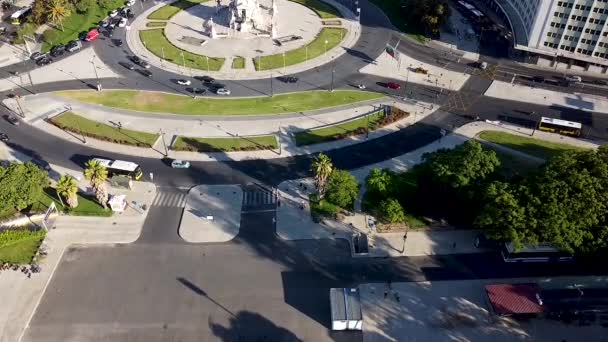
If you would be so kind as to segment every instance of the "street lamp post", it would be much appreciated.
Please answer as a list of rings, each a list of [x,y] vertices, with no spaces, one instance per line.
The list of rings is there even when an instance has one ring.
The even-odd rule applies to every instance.
[[[186,66],[185,57],[183,52],[179,53],[181,54],[183,60],[184,72],[188,71],[187,70]]]
[[[324,47],[325,47],[324,51],[325,55],[327,52],[327,48],[328,40],[325,40],[324,43]]]
[[[274,94],[273,87],[273,80],[272,71],[270,74],[270,81],[271,95],[269,96],[273,97],[273,92]]]
[[[97,70],[95,63],[95,56],[94,56],[91,61],[93,67],[97,82],[97,90],[100,91],[102,90],[102,86],[98,75]]]
[[[163,66],[163,60],[165,59],[164,48],[165,47],[161,47],[162,58],[161,61],[161,66]]]
[[[305,61],[307,61],[308,57],[308,45],[306,45],[305,48]]]
[[[165,155],[167,158],[168,154],[168,150],[165,140],[165,134],[162,129],[162,128],[159,130],[162,140],[165,151]]]
[[[206,58],[207,71],[209,74],[209,57],[207,56],[205,56]]]
[[[282,53],[283,61],[283,73],[285,76],[286,61],[285,56],[285,52]]]

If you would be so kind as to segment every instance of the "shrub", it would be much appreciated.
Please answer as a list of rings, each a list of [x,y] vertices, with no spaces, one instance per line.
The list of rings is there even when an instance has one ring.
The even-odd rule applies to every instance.
[[[348,209],[352,209],[355,200],[358,194],[359,189],[359,185],[355,177],[347,171],[336,169],[330,174],[326,195],[328,201],[342,208]]]
[[[382,219],[386,222],[390,223],[394,223],[403,222],[405,219],[405,214],[403,209],[401,205],[397,200],[393,198],[389,198],[380,202],[379,210]]]

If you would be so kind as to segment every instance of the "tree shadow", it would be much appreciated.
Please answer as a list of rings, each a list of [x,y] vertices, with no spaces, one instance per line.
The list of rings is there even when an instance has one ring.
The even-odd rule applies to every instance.
[[[273,341],[300,342],[305,341],[298,337],[292,332],[285,328],[279,326],[274,323],[260,314],[249,311],[241,311],[229,319],[228,326],[223,326],[217,323],[209,322],[210,328],[213,334],[222,341],[230,342],[245,341],[265,341],[269,342]]]

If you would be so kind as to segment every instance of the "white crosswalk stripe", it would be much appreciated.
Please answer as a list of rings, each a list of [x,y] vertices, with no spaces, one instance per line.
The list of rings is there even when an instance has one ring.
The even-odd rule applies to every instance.
[[[153,206],[176,207],[185,207],[186,201],[186,193],[170,192],[166,192],[158,191],[152,203]]]
[[[271,192],[267,191],[255,190],[244,191],[243,200],[243,206],[251,206],[270,205],[276,203],[274,196]]]

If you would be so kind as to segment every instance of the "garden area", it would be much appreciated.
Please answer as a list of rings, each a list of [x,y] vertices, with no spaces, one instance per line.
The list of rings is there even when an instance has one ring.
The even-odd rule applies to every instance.
[[[187,68],[192,68],[202,70],[219,71],[225,61],[225,58],[215,57],[210,57],[197,54],[182,49],[172,44],[165,35],[163,28],[139,31],[139,36],[142,42],[148,50],[158,57],[180,66],[184,66],[184,59]]]
[[[319,56],[329,51],[340,43],[347,34],[347,30],[343,28],[323,28],[313,41],[302,47],[277,54],[258,57],[253,59],[254,64],[256,71],[267,70],[271,70],[304,62],[308,60]]]
[[[379,93],[356,91],[311,91],[276,95],[271,97],[227,98],[223,99],[199,98],[195,99],[189,96],[177,95],[158,92],[123,90],[108,90],[101,92],[85,90],[81,91],[70,91],[56,92],[55,94],[69,99],[116,108],[156,113],[169,113],[185,115],[268,115],[315,110],[334,107],[381,98],[385,95]]]
[[[266,150],[273,150],[279,148],[277,138],[273,135],[265,135],[263,136],[249,136],[209,138],[199,138],[178,136],[171,148],[175,151],[208,152],[226,152],[243,151]]]
[[[150,133],[126,129],[116,125],[109,125],[88,119],[71,112],[67,112],[60,115],[48,119],[49,122],[61,129],[66,131],[104,141],[120,144],[142,147],[152,147],[158,139],[160,135]]]
[[[31,230],[26,228],[20,228],[18,229],[7,229],[0,232],[0,265],[5,264],[28,264],[32,262],[40,246],[46,235],[46,229]]]
[[[493,131],[489,130],[480,132],[479,137],[484,140],[490,142],[504,146],[539,158],[547,160],[560,154],[566,151],[583,151],[583,148],[571,145],[532,138],[500,131]]]
[[[314,144],[344,139],[353,136],[365,134],[391,124],[407,117],[410,114],[392,107],[390,115],[386,115],[385,111],[381,110],[363,117],[335,125],[321,128],[313,129],[295,133],[294,137],[297,146],[301,146]]]
[[[157,10],[148,15],[148,19],[157,20],[168,20],[172,18],[176,14],[181,11],[209,0],[179,0],[173,3],[163,6]]]
[[[314,11],[320,18],[325,19],[329,19],[334,18],[341,17],[340,12],[334,7],[322,1],[318,0],[289,0],[296,3],[298,3],[307,7]]]
[[[375,5],[379,7],[388,17],[393,25],[410,37],[422,43],[427,43],[427,36],[434,35],[438,35],[441,28],[451,15],[449,7],[445,1],[441,0],[405,0],[401,1],[387,0],[369,0]]]

